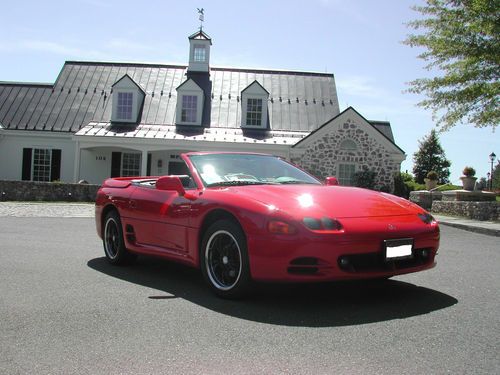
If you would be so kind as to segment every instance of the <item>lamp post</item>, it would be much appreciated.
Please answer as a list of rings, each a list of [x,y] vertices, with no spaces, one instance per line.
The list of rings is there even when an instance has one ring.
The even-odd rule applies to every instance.
[[[495,160],[496,156],[494,152],[492,152],[489,156],[491,164],[490,175],[491,176],[490,181],[490,189],[492,192],[493,188],[492,186],[493,182],[493,164]]]

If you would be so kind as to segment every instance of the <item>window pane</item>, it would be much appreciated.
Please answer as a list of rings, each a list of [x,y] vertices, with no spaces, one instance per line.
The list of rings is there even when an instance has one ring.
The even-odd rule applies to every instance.
[[[261,126],[262,124],[262,99],[258,99],[250,98],[246,100],[248,101],[247,102],[246,125],[257,126]]]
[[[202,45],[195,45],[194,50],[194,61],[197,62],[205,62],[206,56],[206,51],[204,46]]]
[[[140,175],[141,159],[141,154],[135,153],[123,153],[122,158],[122,177],[138,176]]]
[[[133,97],[133,93],[129,92],[119,92],[118,95],[116,115],[118,120],[132,120]]]
[[[33,156],[33,181],[42,181],[46,182],[50,181],[51,156],[51,150],[47,149],[34,149]]]
[[[342,185],[348,186],[352,186],[354,181],[353,180],[354,175],[355,171],[355,165],[353,164],[339,164],[338,176],[339,182]]]
[[[181,121],[184,122],[193,122],[193,123],[197,121],[197,96],[188,95],[184,95],[182,98]]]
[[[357,150],[357,145],[353,140],[347,139],[345,140],[343,140],[340,145],[340,149],[344,150],[348,150],[353,151]]]

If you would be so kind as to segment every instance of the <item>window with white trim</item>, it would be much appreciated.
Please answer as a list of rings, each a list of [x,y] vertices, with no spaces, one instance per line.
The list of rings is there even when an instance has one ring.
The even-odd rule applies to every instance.
[[[247,98],[247,102],[246,125],[251,126],[262,126],[262,99],[252,98]]]
[[[49,182],[51,173],[51,149],[39,149],[35,148],[33,151],[33,157],[32,166],[33,164],[32,173],[32,181]]]
[[[183,95],[182,98],[181,121],[184,122],[191,122],[193,123],[197,121],[197,99],[198,99],[196,95]]]
[[[195,45],[194,48],[194,54],[193,58],[195,62],[205,62],[206,60],[206,49],[204,45]]]
[[[340,185],[348,186],[352,186],[354,183],[354,176],[356,169],[356,168],[355,164],[349,164],[343,163],[338,165],[338,173],[337,175]]]
[[[137,153],[122,153],[122,171],[121,175],[124,177],[139,176],[141,173],[141,154]]]
[[[133,104],[133,92],[118,92],[117,106],[116,113],[116,120],[132,120]]]

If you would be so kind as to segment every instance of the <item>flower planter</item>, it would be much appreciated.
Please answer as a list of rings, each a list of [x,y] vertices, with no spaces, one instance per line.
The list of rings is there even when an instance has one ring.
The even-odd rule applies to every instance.
[[[437,186],[437,180],[433,180],[426,178],[424,178],[425,186],[426,186],[426,190],[431,190],[436,188]]]
[[[469,191],[474,191],[475,185],[477,178],[475,177],[460,177],[460,178],[462,181],[463,189]]]

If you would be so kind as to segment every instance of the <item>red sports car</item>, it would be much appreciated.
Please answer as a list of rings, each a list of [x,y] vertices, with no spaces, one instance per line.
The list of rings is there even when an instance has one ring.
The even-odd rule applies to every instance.
[[[370,278],[386,278],[396,275],[420,271],[434,267],[440,236],[438,224],[428,212],[404,199],[392,195],[359,188],[338,186],[335,178],[328,178],[325,184],[279,157],[263,154],[199,152],[181,155],[189,174],[154,177],[132,177],[107,179],[96,196],[96,225],[98,234],[102,239],[106,257],[113,264],[125,263],[135,258],[137,253],[160,256],[200,268],[209,286],[219,296],[231,298],[245,294],[252,280],[306,282]]]

